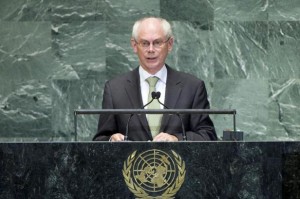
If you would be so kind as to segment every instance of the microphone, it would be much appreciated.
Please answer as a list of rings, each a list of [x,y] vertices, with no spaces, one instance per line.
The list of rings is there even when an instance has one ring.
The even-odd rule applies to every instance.
[[[152,98],[151,102],[154,100],[152,99],[157,99],[160,105],[161,104],[164,108],[169,109],[166,105],[162,103],[159,99],[161,95],[161,93],[159,92],[154,92],[150,93],[152,94]],[[180,120],[182,128],[182,133],[183,141],[187,141],[186,131],[185,130],[181,115],[178,113],[176,114]]]
[[[148,105],[153,102],[153,100],[158,98],[160,97],[160,92],[156,92],[152,92],[151,95],[152,99],[147,103],[140,108],[141,109],[143,109]],[[134,114],[132,113],[129,117],[127,121],[126,128],[125,136],[124,137],[124,141],[128,141],[128,139],[129,125],[131,118],[132,118]],[[157,94],[158,93],[159,93],[159,95]]]
[[[159,99],[161,95],[161,93],[159,92],[152,92],[151,94],[152,98],[151,103],[152,101],[152,100],[157,99],[160,104],[161,104],[159,100]],[[162,105],[164,106],[163,103]]]
[[[152,92],[151,95],[152,98],[148,103],[141,107],[141,109],[143,109],[148,105],[153,102],[154,99],[157,99],[159,103],[160,104],[164,107],[164,108],[169,109],[166,105],[162,103],[159,99],[161,95],[161,93],[159,92]],[[187,141],[187,137],[186,133],[182,119],[181,115],[178,113],[176,114],[180,120],[182,129],[182,133],[183,141]],[[126,126],[126,133],[125,131],[124,141],[128,141],[129,124],[131,119],[132,118],[134,114],[131,114],[128,119]]]

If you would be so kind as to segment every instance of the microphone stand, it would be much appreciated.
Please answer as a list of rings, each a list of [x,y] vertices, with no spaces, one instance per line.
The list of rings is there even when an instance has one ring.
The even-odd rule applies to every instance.
[[[126,126],[126,130],[124,138],[124,141],[128,141],[128,136],[129,128],[129,124],[131,120],[131,118],[132,118],[134,114],[133,113],[129,116]],[[151,103],[152,103],[152,101],[156,98],[153,97],[153,93],[154,93],[156,92],[152,92],[152,99],[146,104],[142,107],[140,108],[143,109],[148,105]]]
[[[124,141],[128,141],[128,137],[129,125],[131,119],[134,114],[131,114],[128,119],[126,126],[126,130],[124,138]]]
[[[141,109],[143,109],[148,105],[153,102],[154,99],[157,99],[160,105],[161,104],[164,108],[169,109],[166,105],[162,103],[159,99],[161,95],[161,93],[159,92],[152,92],[151,94],[152,98],[148,103],[144,105]],[[183,141],[187,141],[187,137],[183,122],[181,115],[178,113],[176,114],[180,120],[182,129],[182,133]],[[124,138],[124,141],[128,141],[129,124],[134,114],[131,114],[128,119],[126,126],[126,130]]]
[[[187,137],[185,129],[183,123],[181,115],[179,113],[175,114],[178,116],[181,122],[182,129],[182,133],[183,141],[187,141]],[[161,93],[159,92],[152,92],[152,99],[157,99],[160,105],[161,104],[164,108],[169,109],[166,105],[159,101],[161,100],[159,100]]]

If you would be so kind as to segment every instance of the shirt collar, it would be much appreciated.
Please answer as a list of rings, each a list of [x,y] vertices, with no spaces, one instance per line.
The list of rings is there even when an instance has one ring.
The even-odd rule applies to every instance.
[[[148,78],[154,76],[158,77],[160,81],[161,81],[166,84],[167,76],[167,69],[165,65],[157,72],[157,73],[153,75],[148,73],[147,71],[143,69],[144,68],[140,66],[139,68],[139,72],[141,79],[145,81]]]

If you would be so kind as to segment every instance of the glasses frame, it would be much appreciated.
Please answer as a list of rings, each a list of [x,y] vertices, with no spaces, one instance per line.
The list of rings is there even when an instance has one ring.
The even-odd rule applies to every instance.
[[[141,47],[141,48],[145,49],[145,50],[150,48],[150,47],[152,43],[153,48],[158,49],[159,49],[170,40],[171,37],[168,37],[168,39],[164,41],[160,41],[162,42],[157,46],[155,46],[154,42],[158,40],[154,40],[153,42],[150,42],[146,40],[144,40],[144,42],[148,42],[148,46],[143,46],[142,42],[135,41],[137,40],[135,39],[134,38],[135,43]]]

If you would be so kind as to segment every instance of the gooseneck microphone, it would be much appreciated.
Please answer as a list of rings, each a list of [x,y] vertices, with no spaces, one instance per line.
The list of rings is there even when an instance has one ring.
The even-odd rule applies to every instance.
[[[124,137],[124,141],[128,141],[128,139],[129,125],[131,118],[132,118],[134,114],[132,113],[129,117],[127,121],[126,128],[125,136]],[[151,95],[152,99],[146,104],[141,107],[141,109],[143,109],[148,105],[153,102],[154,98],[155,100],[157,96],[156,92],[152,92]],[[158,91],[159,95],[158,98],[160,97],[160,93]]]
[[[180,120],[182,128],[182,133],[183,141],[187,141],[186,131],[185,130],[181,115],[178,113],[176,114]],[[152,92],[152,99],[157,99],[160,105],[161,104],[164,108],[169,109],[166,105],[161,102],[160,103],[159,97],[160,99],[161,93],[159,92]]]
[[[161,104],[164,108],[169,109],[166,105],[162,103],[159,99],[161,95],[161,93],[159,92],[152,92],[151,95],[152,98],[148,103],[141,107],[141,109],[143,109],[148,105],[153,102],[154,99],[158,100],[159,104]],[[181,115],[178,113],[176,114],[180,120],[182,129],[182,133],[183,141],[187,141],[186,131],[185,130]],[[128,141],[129,124],[131,119],[134,114],[131,114],[128,119],[126,126],[126,130],[124,138],[124,141]]]
[[[152,100],[157,99],[160,104],[162,104],[165,108],[165,105],[161,103],[160,103],[159,99],[161,95],[161,93],[159,92],[152,92],[151,94],[152,98],[151,103],[152,101]]]

